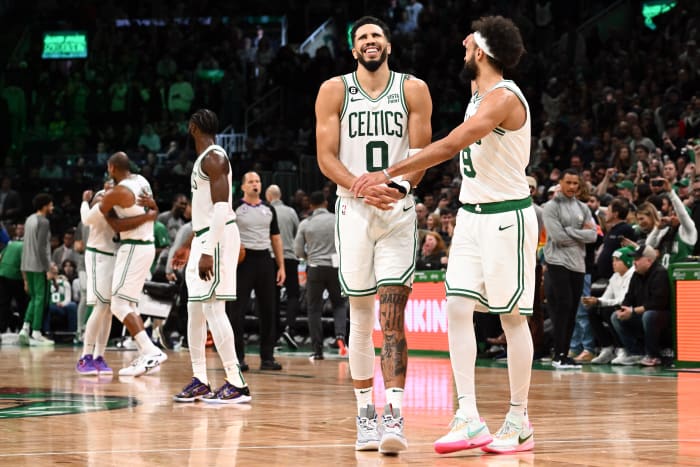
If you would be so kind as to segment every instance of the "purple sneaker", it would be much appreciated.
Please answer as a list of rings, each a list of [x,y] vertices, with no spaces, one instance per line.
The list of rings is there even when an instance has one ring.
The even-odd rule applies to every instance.
[[[95,366],[92,354],[87,354],[79,360],[76,366],[76,370],[79,374],[87,376],[96,375],[98,374],[98,370]]]
[[[99,356],[93,360],[94,367],[97,369],[100,374],[111,374],[114,372],[113,371],[108,365],[102,356]]]
[[[210,386],[203,383],[197,378],[193,377],[190,383],[179,393],[173,397],[174,401],[179,402],[194,402],[197,400],[203,399],[211,394]]]
[[[250,402],[252,398],[248,387],[238,388],[226,381],[218,390],[205,396],[200,399],[204,402],[216,404],[238,404]]]

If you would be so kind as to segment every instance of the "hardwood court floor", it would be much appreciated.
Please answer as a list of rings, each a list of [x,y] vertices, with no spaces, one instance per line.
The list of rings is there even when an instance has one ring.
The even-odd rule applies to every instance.
[[[549,371],[545,365],[534,371],[529,410],[535,429],[536,448],[533,453],[505,456],[489,455],[473,450],[442,457],[433,452],[432,442],[445,433],[456,403],[448,358],[410,356],[404,411],[409,451],[389,458],[375,452],[355,453],[355,403],[350,384],[347,360],[333,359],[313,363],[303,356],[282,355],[283,372],[256,372],[258,361],[252,354],[247,359],[253,370],[246,374],[254,400],[246,406],[219,406],[173,403],[172,396],[191,378],[188,352],[169,352],[169,359],[158,374],[134,379],[79,377],[73,369],[79,350],[70,346],[51,349],[0,347],[0,465],[177,466],[268,466],[425,465],[448,466],[561,466],[700,465],[700,374],[652,371],[602,371],[590,368],[574,372]],[[508,402],[507,372],[501,363],[477,370],[477,394],[480,410],[493,432],[500,427]],[[135,357],[132,351],[107,351],[107,360],[115,370]],[[221,384],[224,376],[216,353],[207,351],[213,384]],[[383,389],[378,381],[375,386],[377,405],[383,405]],[[47,411],[56,415],[34,417]]]

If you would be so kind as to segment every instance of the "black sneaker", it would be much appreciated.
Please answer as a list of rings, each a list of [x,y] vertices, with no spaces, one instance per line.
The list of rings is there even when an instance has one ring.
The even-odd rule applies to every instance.
[[[263,361],[262,361],[260,366],[260,370],[264,370],[277,371],[282,370],[282,365],[277,362],[278,361],[272,360],[265,360]]]
[[[309,359],[313,361],[318,360],[324,360],[324,356],[323,353],[315,352],[316,353],[312,353],[309,357]]]
[[[237,404],[250,402],[252,399],[248,386],[240,388],[230,384],[227,380],[225,383],[215,392],[203,397],[201,401],[216,404]]]
[[[294,341],[293,337],[287,328],[282,334],[282,336],[285,341],[290,348],[296,350],[298,349],[298,344]]]
[[[197,378],[193,377],[191,382],[179,393],[173,397],[174,401],[179,402],[193,402],[199,399],[201,399],[211,394],[210,386],[203,383]]]
[[[249,371],[249,366],[245,361],[241,361],[240,363],[239,361],[239,367],[241,372],[245,372]]]

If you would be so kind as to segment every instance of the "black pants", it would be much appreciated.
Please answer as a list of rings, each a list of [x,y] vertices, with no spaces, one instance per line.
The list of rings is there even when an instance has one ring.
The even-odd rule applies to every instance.
[[[12,311],[11,306],[13,297],[16,304],[16,308],[20,315],[20,319],[18,325],[21,327],[24,320],[24,316],[28,301],[28,297],[24,289],[24,283],[22,279],[15,280],[4,277],[0,277],[0,333],[5,332],[8,326],[14,326],[11,319]]]
[[[299,301],[300,293],[298,277],[298,269],[299,261],[294,259],[284,259],[286,279],[284,284],[286,291],[287,298],[285,316],[285,327],[289,328],[290,332],[294,334],[294,329],[299,310]],[[279,289],[277,295],[278,303],[280,295]],[[281,325],[278,329],[282,329]]]
[[[262,361],[273,360],[274,345],[277,338],[276,324],[278,320],[276,277],[275,264],[268,250],[246,250],[245,260],[237,267],[237,300],[226,304],[226,309],[234,331],[236,352],[240,361],[244,361],[245,351],[244,333],[245,329],[245,314],[249,307],[251,291],[254,290],[258,304],[258,315],[260,342],[260,356]]]
[[[322,296],[324,290],[328,290],[330,300],[333,307],[334,324],[335,336],[341,336],[345,337],[347,325],[347,301],[342,297],[338,274],[338,269],[330,266],[315,266],[307,268],[306,294],[309,332],[314,352],[322,354],[323,338],[323,328],[322,323],[323,301]]]
[[[587,309],[589,320],[595,339],[600,347],[608,347],[613,346],[620,347],[620,343],[619,340],[615,334],[611,321],[611,315],[618,307],[602,307],[597,305]],[[603,324],[607,322],[607,327]]]
[[[584,273],[574,272],[562,266],[549,264],[544,278],[548,284],[546,288],[549,315],[553,325],[554,341],[554,359],[568,355],[569,347],[575,324],[575,318],[583,289]]]

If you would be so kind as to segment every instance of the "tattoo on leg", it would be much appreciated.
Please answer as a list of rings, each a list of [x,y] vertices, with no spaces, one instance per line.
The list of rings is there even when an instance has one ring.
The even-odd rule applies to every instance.
[[[404,286],[389,286],[380,288],[380,323],[383,333],[384,339],[381,356],[382,371],[386,385],[393,384],[403,387],[407,368],[407,344],[404,327],[404,313],[410,289]]]

